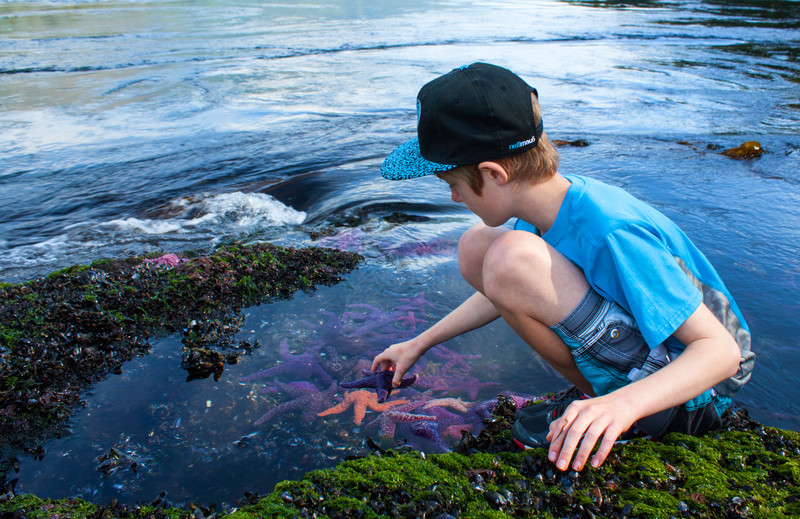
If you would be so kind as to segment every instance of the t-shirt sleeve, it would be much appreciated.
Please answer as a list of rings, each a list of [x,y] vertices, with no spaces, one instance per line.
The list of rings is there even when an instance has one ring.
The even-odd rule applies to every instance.
[[[699,306],[702,301],[702,294],[694,285],[662,241],[647,228],[637,227],[616,229],[598,246],[594,269],[606,269],[605,279],[609,272],[617,273],[611,279],[618,283],[618,287],[608,287],[610,293],[624,294],[625,301],[617,301],[624,307],[628,308],[638,325],[647,344],[652,348],[660,344],[673,334]]]

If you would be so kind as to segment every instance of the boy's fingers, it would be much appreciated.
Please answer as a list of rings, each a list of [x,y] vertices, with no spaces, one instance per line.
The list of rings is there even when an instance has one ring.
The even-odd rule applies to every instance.
[[[600,466],[603,463],[610,452],[616,440],[617,436],[612,435],[607,432],[604,436],[602,441],[591,461],[591,465],[596,468]]]
[[[405,372],[401,372],[401,370],[396,367],[392,382],[394,388],[398,388],[400,386],[402,377],[404,373]]]
[[[563,417],[551,423],[549,432],[547,438],[550,442],[550,445],[548,458],[551,462],[555,463],[562,448],[566,433],[563,429],[564,425]]]
[[[603,429],[595,424],[595,425],[589,428],[584,435],[579,449],[575,457],[573,465],[573,470],[581,470],[584,466],[592,450],[599,439],[599,435],[603,433]],[[598,428],[600,432],[595,432]]]
[[[560,470],[567,470],[576,448],[587,430],[587,426],[582,422],[586,421],[579,417],[572,420],[565,418],[569,413],[564,413],[564,427],[559,435],[564,437],[557,455],[556,467]],[[551,444],[551,452],[553,450]]]

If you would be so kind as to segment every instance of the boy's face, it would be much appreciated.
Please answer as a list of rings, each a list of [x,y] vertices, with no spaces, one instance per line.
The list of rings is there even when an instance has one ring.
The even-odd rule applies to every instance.
[[[476,194],[465,179],[447,172],[437,175],[448,184],[451,192],[451,199],[455,202],[465,204],[468,209],[479,217],[487,226],[496,227],[504,224],[510,219],[511,215],[507,215],[502,209],[504,204],[500,198],[498,187],[494,182],[484,182],[481,196]]]

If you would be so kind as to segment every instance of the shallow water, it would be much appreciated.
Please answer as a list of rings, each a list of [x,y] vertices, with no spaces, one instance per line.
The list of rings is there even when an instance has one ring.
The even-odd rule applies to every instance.
[[[257,337],[263,347],[227,370],[221,380],[183,381],[176,337],[155,341],[153,355],[132,361],[86,395],[87,408],[75,413],[71,435],[49,443],[43,460],[23,459],[17,489],[54,497],[80,495],[96,502],[152,500],[162,488],[172,502],[212,501],[234,507],[245,491],[267,493],[275,482],[365,451],[363,428],[355,428],[348,413],[306,424],[289,412],[277,422],[254,427],[253,421],[285,395],[257,393],[263,382],[240,383],[238,378],[276,364],[281,339],[300,353],[315,336],[311,324],[348,311],[348,304],[371,304],[385,311],[422,292],[431,303],[429,322],[443,315],[470,292],[458,277],[453,249],[460,233],[475,221],[436,179],[391,184],[376,175],[382,157],[414,132],[414,98],[421,84],[457,66],[479,60],[507,66],[537,86],[544,109],[544,126],[551,138],[589,140],[586,148],[562,148],[562,172],[589,175],[624,187],[676,220],[717,266],[749,320],[759,361],[753,378],[737,399],[754,417],[770,425],[800,430],[798,318],[800,314],[800,79],[798,57],[800,7],[795,2],[513,2],[354,2],[313,0],[299,5],[237,2],[21,2],[0,5],[0,281],[19,281],[98,258],[158,251],[208,250],[218,242],[268,240],[295,245],[312,244],[311,233],[332,227],[339,235],[322,243],[360,250],[369,260],[343,284],[279,303],[249,309],[242,335]],[[480,400],[506,389],[539,394],[565,385],[498,322],[446,345],[451,349],[480,355],[470,373],[498,385],[481,390]],[[113,448],[136,459],[138,470],[120,469],[103,476],[98,458]],[[750,161],[731,160],[718,151],[757,139],[769,153]],[[400,225],[385,218],[397,212],[420,218]]]

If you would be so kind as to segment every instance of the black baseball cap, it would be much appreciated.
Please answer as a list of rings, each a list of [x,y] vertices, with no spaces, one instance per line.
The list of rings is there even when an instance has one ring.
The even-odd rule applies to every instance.
[[[417,137],[396,148],[384,161],[381,168],[382,176],[393,181],[444,172],[462,165],[477,164],[483,161],[501,159],[537,146],[543,130],[541,120],[535,121],[530,94],[538,95],[537,91],[508,69],[485,63],[475,63],[454,70],[424,85],[417,96]]]

